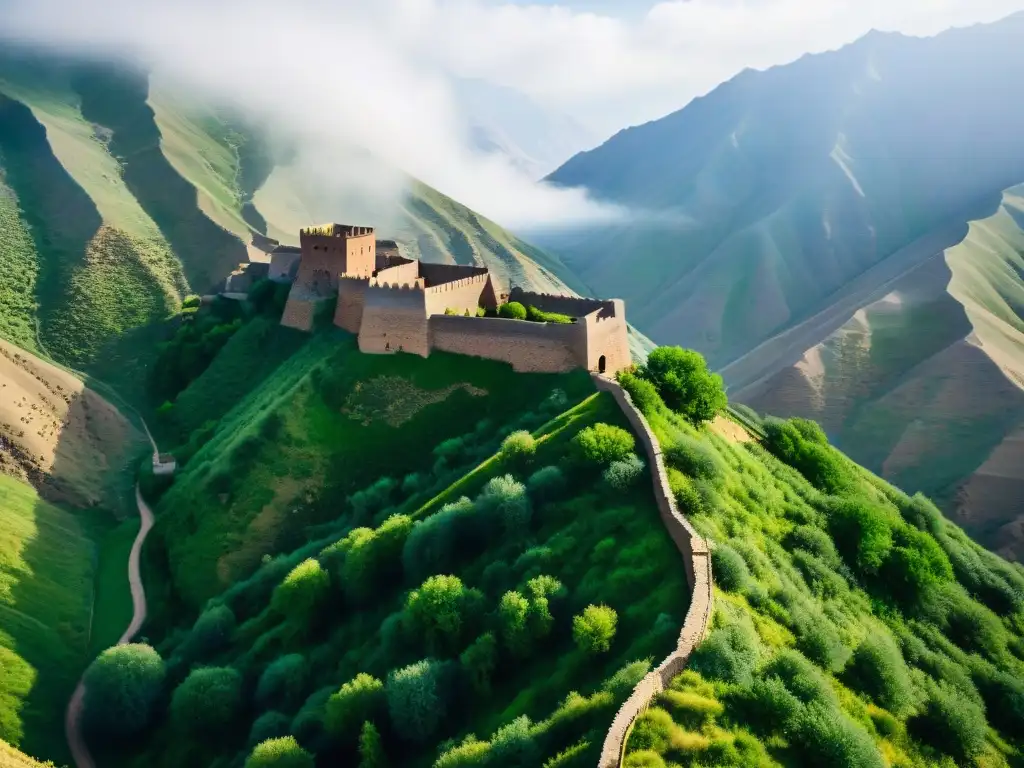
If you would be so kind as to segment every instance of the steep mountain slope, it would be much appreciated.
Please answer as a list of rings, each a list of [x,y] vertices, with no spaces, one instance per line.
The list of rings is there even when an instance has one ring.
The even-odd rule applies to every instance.
[[[503,154],[515,165],[533,178],[541,178],[557,168],[576,153],[597,143],[589,131],[569,117],[544,108],[524,95],[512,89],[473,79],[459,79],[454,82],[455,99],[468,126],[476,148],[484,152]]]
[[[266,234],[290,243],[300,227],[317,220],[354,219],[378,225],[381,237],[398,239],[408,250],[428,260],[487,264],[505,280],[543,290],[566,291],[569,273],[556,258],[521,241],[494,224],[426,186],[367,160],[356,173],[345,164],[334,177],[349,189],[348,195],[326,194],[314,170],[295,167],[292,153],[273,150],[263,136],[235,115],[184,95],[162,79],[102,65],[62,61],[20,51],[6,51],[0,59],[0,238],[0,262],[12,279],[0,289],[0,330],[10,341],[42,351],[117,385],[130,399],[138,396],[159,337],[156,322],[173,314],[185,293],[214,290],[226,274],[249,257],[266,258],[251,242]]]
[[[875,32],[848,47],[762,72],[747,71],[670,117],[619,134],[599,149],[577,156],[551,177],[559,183],[587,185],[594,194],[638,210],[635,223],[551,240],[568,265],[598,292],[614,284],[631,303],[633,322],[656,341],[681,343],[704,351],[725,376],[733,397],[773,413],[815,416],[856,460],[909,488],[935,494],[981,540],[1021,557],[1021,544],[1004,541],[1022,510],[1015,503],[1015,431],[1020,424],[1024,351],[1020,341],[1020,295],[1024,291],[1019,184],[1024,180],[1024,155],[1019,151],[1024,109],[1011,95],[1024,71],[1024,14],[994,24],[953,31],[925,40]],[[964,487],[976,470],[982,479]]]

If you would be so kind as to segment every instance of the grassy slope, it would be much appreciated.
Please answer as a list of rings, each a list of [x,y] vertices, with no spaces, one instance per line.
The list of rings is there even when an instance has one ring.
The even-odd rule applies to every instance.
[[[0,768],[44,768],[44,764],[37,761],[27,756],[4,742],[0,741]],[[49,763],[46,765],[53,765]]]
[[[0,655],[3,659],[3,674],[0,679],[0,736],[33,754],[62,759],[66,757],[61,715],[84,663],[90,640],[94,548],[77,516],[43,502],[29,486],[0,475],[0,615]]]
[[[3,158],[0,154],[0,268],[7,277],[0,289],[0,336],[30,351],[35,351],[35,303],[33,298],[38,265],[38,256],[29,231],[21,217],[17,198],[14,192],[5,182]]]
[[[261,555],[289,549],[273,545],[274,536],[300,544],[287,530],[319,521],[320,545],[305,546],[285,562],[317,551],[357,522],[343,497],[386,474],[398,479],[415,470],[430,478],[431,449],[452,436],[478,447],[451,466],[432,470],[446,483],[393,497],[394,508],[421,520],[462,495],[475,497],[489,479],[511,471],[525,479],[524,471],[489,453],[512,427],[534,425],[539,444],[533,467],[566,464],[568,443],[581,428],[598,421],[627,426],[611,396],[594,394],[587,376],[519,375],[499,363],[447,355],[382,357],[359,355],[346,335],[333,333],[310,339],[226,418],[160,503],[158,517],[176,586],[193,606],[217,589],[213,557],[233,557],[260,542],[244,567],[217,570],[217,576],[239,579],[222,597],[244,624],[219,662],[234,664],[251,676],[281,654],[300,650],[313,666],[303,696],[366,670],[381,677],[399,661],[381,651],[377,625],[402,603],[404,590],[416,586],[411,576],[375,591],[374,606],[363,611],[330,610],[328,624],[309,637],[291,634],[275,614],[265,611],[266,590],[281,562],[251,573]],[[543,650],[497,673],[491,695],[454,703],[443,735],[477,734],[483,738],[523,714],[533,719],[547,750],[540,761],[586,737],[579,756],[592,762],[614,709],[614,698],[601,694],[575,716],[562,711],[558,726],[544,721],[574,689],[588,696],[606,676],[634,658],[661,658],[672,645],[685,608],[686,585],[679,556],[660,521],[648,483],[623,495],[596,490],[592,481],[573,488],[566,503],[539,502],[531,528],[491,541],[487,549],[466,551],[454,572],[469,585],[484,587],[489,603],[516,583],[540,572],[555,576],[569,589],[568,603],[555,609],[556,633]],[[160,727],[139,761],[167,766],[187,762],[220,765],[244,745],[244,736],[258,711],[250,709],[217,745],[179,738],[170,727]],[[590,603],[607,603],[619,611],[619,631],[612,653],[590,661],[571,646],[568,617]],[[441,735],[420,747],[389,747],[402,765],[430,765],[438,752]],[[240,455],[238,445],[265,431],[260,419],[282,417],[275,444],[263,443]],[[210,482],[224,464],[235,468],[229,499],[222,507]],[[422,400],[442,388],[469,383],[489,393],[471,395],[460,389],[427,406]],[[542,403],[555,387],[564,390],[570,407],[561,413]],[[292,497],[305,487],[320,498],[300,505],[279,494],[284,487]],[[407,664],[425,654],[421,639],[399,655]],[[500,559],[511,572],[496,581],[489,566]],[[404,410],[395,396],[421,401],[422,410]],[[287,523],[272,513],[284,503],[294,508]],[[200,389],[214,384],[201,379],[194,385]]]
[[[825,511],[831,501],[798,473],[757,446],[739,448],[715,439],[703,442],[720,468],[712,491],[706,480],[696,483],[710,506],[690,510],[692,523],[720,549],[728,549],[738,563],[727,568],[715,557],[716,607],[713,634],[695,654],[689,667],[633,728],[626,766],[781,766],[954,765],[936,745],[950,728],[916,721],[938,679],[966,713],[983,697],[993,731],[984,732],[963,765],[991,766],[1018,765],[1021,758],[1019,709],[1013,714],[992,681],[997,669],[1019,679],[1024,666],[1020,619],[1024,605],[1024,572],[981,549],[925,502],[909,497],[857,467],[854,486],[842,494],[881,507],[894,527],[906,519],[936,541],[954,566],[938,598],[910,607],[896,597],[899,579],[870,577],[848,558],[857,536],[834,537],[834,522]],[[887,699],[864,681],[850,655],[868,638],[894,641],[896,662],[869,662],[876,675],[898,675],[904,663],[911,665],[897,695]],[[791,720],[785,710],[787,694],[751,686],[754,681],[771,679],[773,674],[803,701],[836,713]],[[802,662],[806,671],[793,674],[771,665],[781,652],[795,648],[818,663]],[[650,418],[663,447],[675,443],[680,425],[664,413]],[[726,638],[742,637],[744,650],[722,651]],[[854,740],[867,745],[856,759],[842,750]],[[819,738],[817,752],[807,745]],[[954,579],[975,599],[967,598]],[[1019,701],[1024,690],[1015,684]]]

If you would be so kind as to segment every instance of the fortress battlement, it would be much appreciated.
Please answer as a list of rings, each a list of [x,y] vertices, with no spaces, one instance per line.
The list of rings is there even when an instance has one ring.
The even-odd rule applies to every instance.
[[[601,373],[618,371],[631,365],[623,301],[529,292],[514,286],[506,299],[575,318],[573,323],[550,323],[494,317],[478,317],[481,307],[493,315],[500,303],[491,273],[486,267],[432,263],[409,259],[374,238],[374,228],[333,224],[300,230],[301,258],[281,324],[310,331],[316,302],[337,295],[334,324],[357,335],[361,352],[380,354],[403,352],[427,356],[434,350],[506,361],[517,371],[564,372],[581,368]]]

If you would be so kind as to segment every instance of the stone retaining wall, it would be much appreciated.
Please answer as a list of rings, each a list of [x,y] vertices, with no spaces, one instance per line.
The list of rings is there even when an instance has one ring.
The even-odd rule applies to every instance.
[[[634,429],[646,453],[651,470],[656,500],[662,520],[683,558],[687,580],[691,589],[690,603],[675,649],[658,667],[643,678],[617,713],[606,735],[597,768],[617,768],[621,765],[626,740],[636,718],[646,710],[652,700],[685,668],[690,654],[707,634],[713,609],[713,590],[709,549],[706,541],[700,537],[678,509],[668,484],[667,473],[659,443],[646,420],[620,385],[612,379],[591,373],[597,389],[611,393]]]

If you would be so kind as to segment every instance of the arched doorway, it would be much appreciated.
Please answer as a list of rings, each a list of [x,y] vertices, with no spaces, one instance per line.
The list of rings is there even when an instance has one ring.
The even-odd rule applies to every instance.
[[[606,358],[604,355],[600,355],[598,363],[598,369],[599,373],[605,373],[606,369]]]

